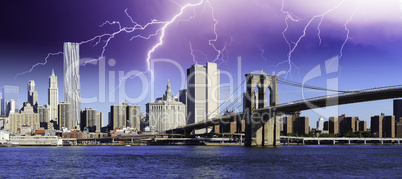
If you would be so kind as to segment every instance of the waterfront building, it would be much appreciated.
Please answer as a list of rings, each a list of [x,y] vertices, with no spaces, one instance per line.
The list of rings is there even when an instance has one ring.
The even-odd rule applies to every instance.
[[[324,121],[324,125],[323,130],[325,131],[329,131],[329,121]]]
[[[84,131],[84,128],[87,128],[89,132],[100,132],[103,124],[103,114],[102,112],[98,112],[95,110],[91,108],[85,108],[85,110],[81,112],[81,119],[80,126],[82,131]]]
[[[365,121],[359,121],[359,131],[367,131],[367,122]]]
[[[137,129],[138,132],[140,129],[140,106],[138,105],[129,105],[128,103],[124,103],[121,105],[112,105],[110,109],[109,116],[109,129],[112,130],[118,128],[120,129],[128,127]]]
[[[344,134],[350,131],[353,132],[359,131],[357,130],[356,129],[356,122],[359,122],[358,117],[347,117],[343,116],[341,121],[338,122],[340,122],[339,125],[340,130],[339,130],[341,134]],[[357,127],[358,129],[358,124]]]
[[[296,118],[294,122],[294,133],[300,136],[301,135],[307,136],[309,133],[309,118],[304,116],[300,117],[300,116]]]
[[[398,137],[402,137],[402,99],[395,99],[393,102],[393,113],[395,117],[395,136]]]
[[[64,47],[64,100],[71,105],[71,126],[79,126],[81,109],[80,104],[81,104],[80,100],[81,96],[80,86],[79,63],[79,43],[64,42]]]
[[[66,128],[69,130],[73,128],[74,126],[73,124],[71,114],[72,116],[71,110],[72,107],[70,103],[66,102],[62,102],[58,104],[58,129],[61,130],[64,128]]]
[[[371,133],[372,137],[385,138],[390,138],[395,137],[395,116],[385,116],[383,112],[380,116],[376,115],[371,117]]]
[[[220,115],[220,71],[217,67],[217,63],[211,63],[207,62],[205,66],[196,64],[191,66],[187,71],[187,114],[188,118],[187,120],[188,124],[196,123],[202,121],[207,120]],[[209,132],[213,128],[208,128],[205,130],[198,130],[194,133],[202,133]]]
[[[51,76],[49,76],[49,80],[48,97],[48,102],[50,109],[50,120],[57,121],[58,121],[58,92],[57,79],[57,75],[56,77],[53,68]]]
[[[141,127],[141,120],[140,122],[141,117],[140,110],[140,106],[138,105],[127,105],[126,109],[127,123],[127,127],[131,127],[129,128],[134,129],[137,131],[140,131]]]
[[[283,135],[293,134],[294,133],[293,129],[293,125],[296,118],[300,116],[300,114],[294,114],[296,115],[287,116],[283,117]]]
[[[339,133],[339,126],[338,117],[330,117],[328,123],[329,121],[329,125],[328,128],[330,129],[328,129],[330,134],[334,134],[334,135]]]
[[[101,132],[101,130],[104,124],[104,113],[102,112],[97,112],[96,115],[96,122],[97,126],[96,127],[96,131],[94,132]]]
[[[165,93],[162,98],[158,98],[153,102],[147,103],[146,106],[147,119],[149,126],[151,130],[160,131],[158,132],[164,131],[175,128],[181,125],[186,125],[186,105],[181,102],[177,99],[176,99],[172,93],[171,88],[169,81],[168,82]]]
[[[28,101],[34,109],[35,113],[36,112],[38,105],[38,93],[35,89],[35,84],[34,80],[30,80],[28,83],[27,90],[28,92],[27,97]]]
[[[20,109],[19,92],[19,88],[18,86],[14,86],[5,85],[2,89],[2,102],[1,100],[2,106],[1,104],[2,110],[2,115],[6,115],[6,106],[7,102],[11,100],[12,98],[15,102],[15,109],[18,110]],[[18,112],[17,110],[16,112]]]
[[[25,102],[23,107],[21,111],[21,113],[10,113],[8,121],[5,126],[5,130],[9,131],[13,133],[21,132],[23,126],[32,128],[32,130],[38,130],[40,127],[39,115],[38,113],[34,113],[34,109],[29,102]]]
[[[309,133],[309,119],[308,117],[300,116],[300,113],[297,113],[290,116],[287,116],[283,117],[283,132],[282,130],[283,135],[293,134],[300,135],[308,135]]]

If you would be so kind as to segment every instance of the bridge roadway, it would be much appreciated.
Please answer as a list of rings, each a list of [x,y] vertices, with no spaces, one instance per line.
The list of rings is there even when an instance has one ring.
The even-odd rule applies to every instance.
[[[372,101],[377,100],[390,99],[402,97],[402,85],[396,85],[398,86],[393,86],[377,88],[373,88],[364,90],[354,91],[326,96],[305,99],[281,104],[274,106],[264,108],[256,109],[254,112],[261,114],[269,114],[274,111],[278,114],[291,114],[295,112],[300,111],[331,106],[354,103],[361,102]],[[167,131],[167,133],[183,133],[184,130],[186,134],[187,133],[197,129],[202,129],[207,127],[226,123],[235,121],[244,118],[243,113],[237,113],[228,115],[216,117],[210,120],[207,120],[196,123],[190,124],[184,126],[180,126],[174,129]]]

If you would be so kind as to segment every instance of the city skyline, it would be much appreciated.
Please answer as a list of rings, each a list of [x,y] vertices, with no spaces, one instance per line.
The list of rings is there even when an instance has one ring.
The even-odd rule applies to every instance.
[[[402,39],[399,32],[402,27],[401,3],[397,1],[380,2],[372,1],[335,1],[328,3],[313,1],[286,1],[279,2],[252,1],[248,3],[237,1],[204,2],[195,8],[185,9],[182,15],[166,29],[164,42],[152,55],[152,59],[169,59],[179,64],[184,70],[195,64],[204,64],[208,61],[213,61],[219,53],[209,43],[225,55],[216,61],[219,69],[232,75],[234,80],[232,88],[236,88],[244,78],[244,74],[263,70],[267,74],[286,72],[291,68],[288,64],[289,47],[294,47],[303,33],[304,28],[315,15],[326,14],[312,20],[304,36],[292,53],[292,72],[280,77],[300,83],[309,71],[320,65],[320,76],[306,83],[315,86],[326,87],[329,79],[337,78],[338,83],[334,86],[344,90],[362,89],[400,84],[401,53],[399,49]],[[111,33],[119,29],[117,24],[98,27],[105,21],[120,21],[123,27],[132,26],[129,16],[135,21],[143,25],[154,19],[164,22],[172,19],[187,1],[167,2],[154,1],[144,2],[108,2],[93,8],[90,2],[72,2],[50,3],[43,5],[21,6],[21,1],[16,2],[1,2],[0,18],[8,25],[0,32],[0,46],[2,50],[0,58],[4,63],[1,67],[0,86],[8,85],[19,86],[19,107],[27,100],[25,88],[29,80],[35,80],[39,98],[39,106],[45,105],[47,98],[48,78],[53,67],[59,82],[59,99],[63,99],[63,77],[62,63],[63,58],[61,54],[49,56],[47,65],[38,65],[29,73],[15,76],[31,68],[36,63],[43,62],[48,53],[56,53],[62,51],[63,42],[82,42],[104,33]],[[160,33],[148,40],[138,39],[128,40],[135,35],[148,36],[161,26],[154,26],[148,31],[137,34],[120,33],[112,39],[104,54],[105,59],[94,65],[90,64],[80,67],[82,97],[98,97],[97,102],[82,103],[81,108],[90,107],[108,114],[110,105],[123,103],[116,94],[114,102],[109,95],[119,85],[119,71],[139,73],[147,70],[146,56],[151,47],[159,41]],[[154,76],[154,92],[146,94],[145,98],[131,104],[139,104],[143,113],[146,104],[164,93],[166,79],[171,79],[173,93],[177,96],[182,87],[179,70],[169,60],[155,63]],[[387,115],[392,115],[392,100],[378,101],[339,106],[338,115],[359,116],[361,120],[370,121],[370,116],[379,115],[382,111]],[[97,40],[83,44],[80,48],[81,62],[99,58],[102,52],[105,38],[95,47]],[[279,85],[279,103],[303,99],[301,89]],[[126,92],[128,97],[140,96],[142,91],[137,85],[142,83],[141,79],[128,80],[125,87],[134,90]],[[334,56],[339,56],[338,62],[340,67],[330,73],[325,69],[327,60]],[[303,111],[302,116],[310,116],[310,126],[314,126],[320,112]],[[100,62],[105,64],[105,87],[98,83]],[[62,16],[64,11],[78,7],[83,8],[67,18]],[[326,92],[304,91],[305,97],[323,96]],[[228,88],[222,88],[221,100],[230,95]],[[110,76],[113,72],[115,76],[115,86],[110,89]],[[221,75],[221,83],[228,83],[230,77]],[[95,87],[103,87],[105,92],[103,96]],[[21,31],[28,24],[30,33]],[[144,75],[149,80],[152,74],[148,72]],[[238,66],[238,55],[243,59]],[[218,38],[215,39],[214,26]],[[304,4],[316,4],[308,7]],[[192,1],[193,4],[202,1]],[[241,69],[240,75],[237,69]]]

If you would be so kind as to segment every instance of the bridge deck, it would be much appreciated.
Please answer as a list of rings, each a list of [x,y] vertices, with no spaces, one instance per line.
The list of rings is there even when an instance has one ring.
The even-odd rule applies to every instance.
[[[402,97],[402,85],[397,85],[399,86],[394,86],[369,89],[337,94],[306,99],[291,102],[280,104],[276,106],[272,106],[265,108],[258,109],[254,112],[263,113],[269,113],[274,111],[278,114],[283,113],[289,114],[298,111],[306,110],[325,107],[330,106],[362,102],[378,100],[397,98]],[[243,113],[237,113],[235,114],[227,115],[214,118],[210,120],[207,120],[196,123],[178,127],[174,129],[167,131],[169,133],[174,133],[178,131],[188,131],[205,128],[209,126],[217,125],[229,122],[235,121],[243,118]]]

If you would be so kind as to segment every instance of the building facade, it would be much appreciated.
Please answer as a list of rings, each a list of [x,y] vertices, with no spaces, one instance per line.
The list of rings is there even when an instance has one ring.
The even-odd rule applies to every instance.
[[[121,105],[112,105],[110,109],[109,116],[109,130],[113,130],[117,128],[121,128],[120,129],[128,127],[137,129],[137,131],[139,131],[141,127],[140,114],[140,106],[138,105],[129,105],[128,103],[124,103]]]
[[[18,110],[20,109],[19,92],[19,87],[17,86],[9,86],[7,85],[2,88],[2,106],[1,104],[2,110],[2,115],[6,115],[6,106],[7,102],[11,100],[12,98],[15,102],[15,109]],[[17,113],[20,111],[16,111]]]
[[[35,112],[36,112],[38,105],[38,93],[35,89],[35,84],[34,80],[30,80],[28,83],[27,90],[28,92],[27,97],[28,101],[31,105],[32,106],[33,106]]]
[[[187,121],[189,124],[207,120],[220,115],[220,70],[217,69],[217,64],[207,62],[206,66],[198,65],[194,65],[187,69],[187,114],[188,118]],[[199,130],[195,133],[203,133],[208,132],[213,129],[208,129],[207,127],[206,131]]]
[[[386,116],[382,113],[381,115],[373,116],[371,118],[371,133],[372,137],[385,138],[391,138],[395,137],[395,116]]]
[[[63,129],[61,128],[66,128],[69,130],[73,128],[74,126],[73,124],[71,115],[72,115],[71,111],[72,109],[71,104],[66,102],[61,102],[58,106],[58,129],[61,130]]]
[[[166,131],[177,127],[186,124],[186,105],[181,102],[177,99],[176,99],[172,93],[170,83],[168,82],[166,91],[163,97],[158,99],[153,102],[147,103],[146,106],[147,120],[150,128],[154,131]]]
[[[56,77],[53,68],[51,76],[49,76],[49,80],[48,97],[48,102],[50,109],[50,120],[57,121],[58,121],[58,94],[57,79],[57,75]]]
[[[323,131],[324,129],[324,119],[321,117],[320,117],[317,122],[316,125],[316,130]]]
[[[78,126],[80,121],[81,103],[80,101],[81,97],[80,84],[79,65],[79,44],[77,43],[65,42],[64,45],[64,67],[63,65],[64,71],[64,101],[71,104],[71,120],[73,126]]]
[[[48,128],[50,121],[50,111],[51,113],[50,106],[47,104],[43,106],[39,106],[37,109],[37,110],[39,114],[40,127],[42,127],[46,129],[50,129]]]
[[[8,131],[14,133],[21,133],[22,127],[27,127],[32,129],[33,130],[38,130],[40,127],[39,115],[38,113],[34,113],[34,109],[31,105],[31,104],[27,102],[28,103],[24,103],[24,107],[22,108],[21,113],[14,113],[10,114],[9,119],[5,128]]]

